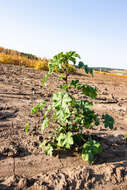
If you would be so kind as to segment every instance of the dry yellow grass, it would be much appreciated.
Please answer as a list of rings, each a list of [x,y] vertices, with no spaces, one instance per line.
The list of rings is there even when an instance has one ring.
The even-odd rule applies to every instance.
[[[16,54],[12,53],[14,54],[8,54],[1,52],[0,55],[0,63],[9,64],[11,64],[23,66],[32,67],[39,70],[44,70],[48,71],[49,69],[48,65],[49,61],[49,60],[45,58],[41,59],[40,58],[36,59],[32,59],[25,57],[27,56],[23,56]],[[74,73],[76,70],[74,66],[72,65],[69,66],[69,71],[70,73]],[[59,72],[63,72],[61,68],[61,70],[57,69],[54,71]]]
[[[41,59],[37,59],[39,60],[34,59],[30,59],[24,56],[16,55],[1,53],[0,54],[0,62],[6,64],[11,64],[23,66],[22,65],[29,67],[32,67],[36,69],[39,69],[48,70],[48,64],[49,60],[45,59],[47,58]]]

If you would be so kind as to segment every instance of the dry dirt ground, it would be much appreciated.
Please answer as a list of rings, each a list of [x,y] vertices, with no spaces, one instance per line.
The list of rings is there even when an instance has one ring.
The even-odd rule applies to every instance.
[[[93,78],[80,73],[70,76],[70,79],[79,79],[83,83],[87,83],[96,86],[98,89],[99,94],[97,98],[94,102],[94,107],[98,114],[107,113],[113,116],[115,120],[114,130],[104,129],[101,125],[98,127],[90,131],[93,135],[97,135],[103,148],[103,152],[97,157],[97,160],[93,166],[89,166],[86,162],[82,161],[81,156],[76,153],[71,151],[67,152],[60,152],[57,156],[53,157],[46,156],[41,148],[38,147],[39,143],[43,141],[43,137],[40,131],[40,127],[42,120],[41,115],[33,115],[31,112],[32,107],[42,100],[46,100],[49,103],[53,92],[57,90],[60,84],[56,73],[48,79],[47,86],[42,87],[41,82],[46,72],[18,66],[0,64],[0,190],[26,190],[61,190],[65,189],[72,190],[98,189],[111,190],[123,190],[127,189],[127,144],[124,139],[124,135],[127,134],[127,78],[95,74]],[[29,120],[30,126],[30,131],[28,137],[25,133],[24,127]],[[80,94],[76,95],[73,91],[73,95],[81,98]],[[50,134],[50,128],[48,132]]]

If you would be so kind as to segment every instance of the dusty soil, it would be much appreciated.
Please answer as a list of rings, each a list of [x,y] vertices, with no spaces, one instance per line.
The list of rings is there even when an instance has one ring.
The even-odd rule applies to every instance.
[[[70,79],[78,79],[83,83],[87,83],[96,86],[98,89],[99,94],[97,98],[94,102],[94,108],[99,114],[108,113],[114,117],[115,121],[114,130],[105,129],[101,126],[94,128],[90,131],[93,135],[97,135],[103,148],[103,152],[97,157],[97,160],[93,166],[89,166],[86,162],[82,161],[81,156],[76,153],[71,151],[67,152],[60,152],[57,156],[53,157],[46,156],[41,148],[38,147],[39,143],[43,141],[43,137],[40,131],[40,127],[42,120],[40,114],[34,115],[31,112],[32,107],[42,100],[46,100],[49,103],[53,92],[57,90],[60,84],[56,73],[48,79],[47,86],[42,87],[41,82],[42,79],[47,72],[35,70],[31,68],[0,64],[0,190],[6,190],[4,189],[13,190],[23,189],[32,190],[54,190],[61,190],[66,189],[70,190],[89,189],[100,189],[115,190],[119,189],[123,190],[127,189],[127,144],[124,139],[124,135],[127,134],[127,78],[95,74],[94,78],[85,75],[81,72],[70,76]],[[30,124],[30,131],[28,137],[25,133],[24,127],[29,120]],[[78,98],[82,98],[80,94],[76,95],[75,92],[71,92]],[[50,133],[50,130],[46,133]]]

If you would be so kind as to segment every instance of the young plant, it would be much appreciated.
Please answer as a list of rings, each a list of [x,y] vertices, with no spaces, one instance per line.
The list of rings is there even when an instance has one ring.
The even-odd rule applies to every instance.
[[[86,138],[85,134],[85,130],[89,129],[95,125],[98,126],[99,124],[99,120],[102,119],[104,123],[105,128],[109,127],[111,130],[113,127],[114,119],[110,116],[108,114],[104,115],[100,118],[97,115],[92,108],[93,104],[89,99],[95,99],[97,95],[97,91],[96,87],[91,86],[87,84],[81,84],[79,80],[73,80],[69,83],[68,79],[70,74],[69,70],[70,62],[79,69],[82,68],[84,69],[85,73],[89,74],[93,76],[93,70],[83,63],[80,60],[76,66],[77,59],[80,59],[80,56],[74,51],[70,51],[66,53],[62,52],[53,57],[49,63],[49,70],[43,80],[41,85],[44,85],[51,74],[56,70],[62,70],[63,72],[59,78],[64,82],[60,87],[59,91],[54,93],[52,97],[52,103],[47,108],[45,100],[35,106],[32,110],[33,113],[44,110],[43,121],[41,128],[42,135],[45,132],[46,128],[50,126],[51,122],[53,126],[52,131],[52,136],[47,139],[47,137],[39,146],[44,148],[47,155],[52,155],[54,150],[61,149],[70,149],[72,148],[82,150],[82,159],[88,161],[91,165],[95,160],[94,156],[97,154],[102,152],[102,149],[100,143],[93,139],[90,135]],[[78,91],[82,93],[83,97],[81,100],[76,99],[71,93],[74,88],[78,93]],[[29,126],[28,123],[26,127],[26,132],[28,132]],[[48,116],[50,112],[50,117]]]

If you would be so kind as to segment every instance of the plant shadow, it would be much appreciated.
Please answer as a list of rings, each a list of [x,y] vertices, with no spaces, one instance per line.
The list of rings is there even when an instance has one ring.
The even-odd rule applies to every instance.
[[[14,110],[16,111],[6,112],[0,112],[0,122],[7,121],[10,119],[8,118],[15,118],[17,116],[16,112],[18,111]]]
[[[114,136],[112,135],[107,135],[104,137],[102,137],[100,136],[106,133],[94,133],[92,134],[91,135],[92,139],[97,141],[100,143],[103,150],[101,153],[95,156],[95,160],[94,164],[96,165],[105,163],[122,162],[120,161],[125,162],[125,163],[127,167],[127,142],[125,142],[123,135]],[[81,143],[78,150],[76,150],[73,146],[71,150],[55,150],[53,155],[56,156],[57,156],[61,159],[65,159],[68,157],[76,157],[78,152],[80,155],[81,153],[83,144]],[[84,134],[86,141],[88,140],[88,136]]]
[[[100,142],[101,145],[103,150],[102,153],[98,154],[95,158],[96,158],[95,164],[111,163],[116,162],[116,163],[118,162],[122,162],[120,161],[127,163],[126,161],[127,159],[127,143],[124,139],[124,136],[122,135],[115,136],[113,135],[108,135],[105,137],[98,137],[95,133],[94,139]]]
[[[20,145],[16,146],[15,146],[14,150],[9,148],[5,148],[3,152],[1,153],[0,154],[0,160],[3,160],[9,157],[13,158],[17,158],[15,157],[20,158],[25,157],[30,155],[33,153],[30,152],[25,148]]]
[[[59,159],[66,159],[68,157],[76,157],[75,150],[67,150],[63,149],[65,150],[59,149],[61,150],[56,150],[53,152],[53,156],[58,156]]]

